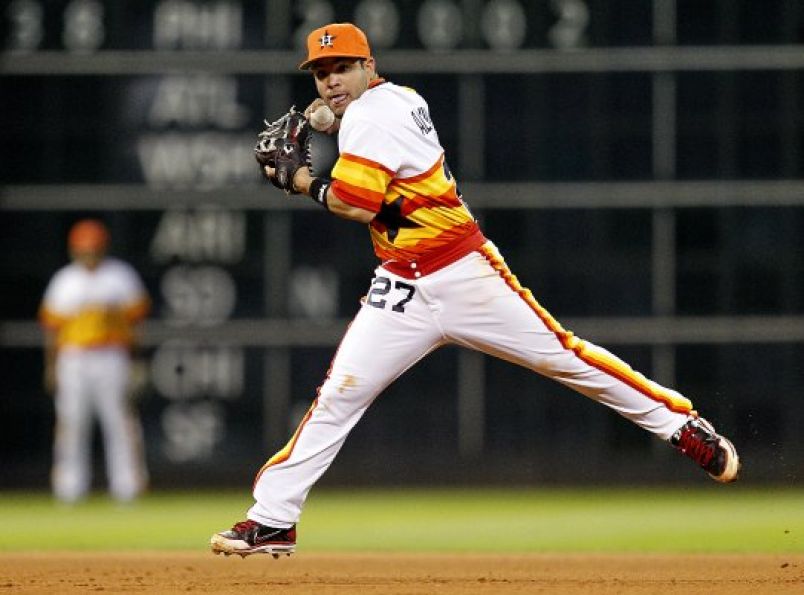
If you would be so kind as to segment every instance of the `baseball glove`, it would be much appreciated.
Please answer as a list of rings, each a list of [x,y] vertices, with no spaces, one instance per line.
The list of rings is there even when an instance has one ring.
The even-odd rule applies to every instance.
[[[307,121],[301,113],[297,112],[294,105],[290,111],[274,122],[265,121],[266,127],[258,136],[259,140],[255,148],[255,157],[263,174],[265,165],[275,169],[274,175],[268,178],[274,185],[289,194],[297,194],[293,187],[293,178],[297,170],[306,164],[303,148],[310,129]]]
[[[338,157],[337,136],[323,133],[312,129],[304,115],[296,110],[294,105],[290,111],[274,122],[265,121],[267,127],[258,136],[259,140],[255,148],[255,157],[264,175],[264,166],[269,166],[275,170],[274,176],[268,177],[272,184],[290,194],[299,194],[293,188],[293,178],[297,170],[304,166],[308,167],[313,177],[330,178],[332,169]]]

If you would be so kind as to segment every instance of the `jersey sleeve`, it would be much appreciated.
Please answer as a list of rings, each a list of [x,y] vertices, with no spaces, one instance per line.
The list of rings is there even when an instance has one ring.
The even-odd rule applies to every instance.
[[[333,181],[331,188],[337,197],[347,204],[374,212],[379,212],[388,186],[395,175],[401,163],[401,153],[395,140],[385,129],[362,115],[351,119],[339,132],[339,157],[332,171]]]

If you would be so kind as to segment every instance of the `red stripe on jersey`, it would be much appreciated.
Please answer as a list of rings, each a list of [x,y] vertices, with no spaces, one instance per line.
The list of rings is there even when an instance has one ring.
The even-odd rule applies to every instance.
[[[351,206],[361,208],[376,213],[380,211],[384,196],[383,194],[365,189],[348,183],[341,180],[335,179],[330,186],[336,197],[343,202]]]
[[[377,254],[382,260],[389,259],[381,264],[383,268],[408,279],[416,278],[417,272],[421,276],[432,273],[454,262],[473,251],[478,249],[486,242],[486,238],[474,222],[470,222],[446,231],[434,238],[422,240],[414,246],[418,253],[405,260],[399,258],[399,251],[389,252],[378,249]]]
[[[461,207],[463,204],[458,197],[453,188],[450,192],[437,196],[425,196],[418,194],[410,195],[398,186],[393,184],[389,187],[405,197],[401,215],[406,216],[421,208],[446,207]]]

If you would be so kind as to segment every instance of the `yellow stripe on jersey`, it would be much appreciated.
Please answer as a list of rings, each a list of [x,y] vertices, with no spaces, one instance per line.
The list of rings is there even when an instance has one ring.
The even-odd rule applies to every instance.
[[[340,199],[342,194],[337,191],[338,187],[337,183],[348,185],[346,190],[347,198],[343,201],[352,204],[349,198],[350,194],[356,196],[361,204],[353,204],[362,208],[376,206],[369,210],[378,211],[394,173],[378,163],[358,156],[347,154],[342,154],[337,161],[332,171],[332,175],[336,182],[334,188]]]
[[[391,188],[404,196],[414,196],[443,197],[443,200],[449,200],[453,204],[459,205],[461,204],[457,199],[454,180],[447,179],[442,169],[438,168],[425,178],[417,179],[408,179],[394,180],[391,185]]]
[[[691,401],[677,393],[664,388],[633,369],[614,355],[596,348],[577,337],[571,331],[566,331],[556,319],[536,301],[529,289],[523,287],[507,266],[499,253],[484,245],[480,251],[512,290],[516,292],[539,317],[548,329],[554,333],[564,348],[573,351],[581,360],[626,384],[655,401],[662,403],[671,411],[694,415]]]

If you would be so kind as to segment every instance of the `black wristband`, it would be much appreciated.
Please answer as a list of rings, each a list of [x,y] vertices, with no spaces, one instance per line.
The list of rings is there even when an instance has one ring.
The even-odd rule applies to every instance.
[[[327,197],[327,193],[332,181],[324,178],[316,177],[312,181],[309,187],[309,195],[313,200],[328,210]]]

